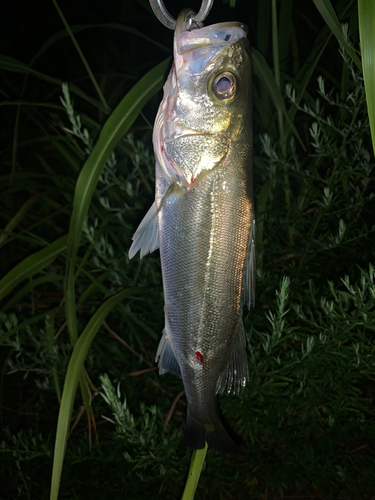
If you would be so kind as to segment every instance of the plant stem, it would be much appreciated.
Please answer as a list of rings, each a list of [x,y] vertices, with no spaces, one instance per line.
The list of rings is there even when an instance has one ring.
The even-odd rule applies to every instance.
[[[192,454],[188,476],[183,495],[181,500],[193,500],[195,493],[199,480],[201,472],[205,459],[208,447],[206,442],[205,448],[200,450],[194,450]]]

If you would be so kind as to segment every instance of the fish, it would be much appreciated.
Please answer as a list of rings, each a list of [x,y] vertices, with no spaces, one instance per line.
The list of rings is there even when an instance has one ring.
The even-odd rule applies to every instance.
[[[184,11],[178,16],[174,37],[174,58],[171,70],[164,86],[164,94],[154,123],[153,140],[156,163],[155,200],[136,231],[129,252],[130,259],[140,250],[140,258],[159,248],[160,252],[165,308],[165,325],[156,356],[160,375],[169,372],[182,378],[187,400],[187,412],[183,440],[188,447],[201,450],[206,445],[222,451],[238,451],[238,446],[223,426],[218,403],[218,394],[237,393],[244,389],[249,377],[242,307],[254,305],[256,276],[255,221],[252,170],[252,118],[250,49],[245,25],[237,22],[226,22],[188,30],[185,23],[190,12]]]

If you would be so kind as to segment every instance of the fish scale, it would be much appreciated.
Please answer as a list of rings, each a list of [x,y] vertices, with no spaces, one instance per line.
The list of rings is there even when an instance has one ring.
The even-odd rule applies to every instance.
[[[221,450],[237,450],[237,446],[227,433],[220,419],[217,393],[236,392],[245,386],[248,372],[242,316],[244,303],[254,303],[255,259],[255,220],[253,203],[251,158],[252,152],[251,119],[250,58],[244,26],[239,23],[224,23],[184,32],[184,13],[177,20],[174,47],[175,61],[164,88],[164,95],[154,126],[154,145],[156,160],[156,192],[155,201],[134,235],[130,258],[140,249],[141,256],[160,247],[165,307],[165,326],[156,356],[161,374],[170,372],[182,378],[188,404],[184,436],[185,444],[197,450],[206,444]]]

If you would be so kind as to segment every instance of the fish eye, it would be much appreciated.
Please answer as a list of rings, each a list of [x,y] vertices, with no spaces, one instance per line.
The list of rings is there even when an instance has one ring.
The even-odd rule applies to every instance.
[[[224,72],[217,75],[214,79],[212,83],[212,91],[215,97],[221,101],[228,101],[234,97],[237,89],[236,80],[235,76],[229,72]]]

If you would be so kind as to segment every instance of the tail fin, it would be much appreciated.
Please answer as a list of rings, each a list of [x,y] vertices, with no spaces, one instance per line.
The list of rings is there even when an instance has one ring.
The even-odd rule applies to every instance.
[[[241,448],[234,442],[225,429],[218,414],[213,422],[208,425],[204,425],[204,423],[191,416],[188,408],[183,438],[184,443],[189,447],[195,449],[203,449],[207,441],[208,446],[221,451],[239,454],[243,453],[242,452]]]

